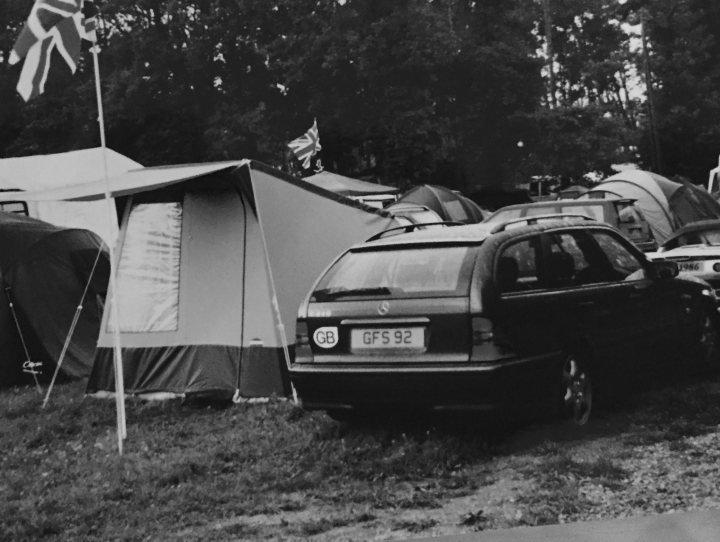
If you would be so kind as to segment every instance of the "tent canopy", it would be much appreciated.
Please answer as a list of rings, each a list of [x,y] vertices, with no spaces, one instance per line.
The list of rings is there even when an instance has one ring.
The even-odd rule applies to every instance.
[[[134,169],[142,167],[139,163],[111,149],[94,148],[61,153],[0,159],[0,188],[30,191],[53,188],[60,186],[79,184],[103,178],[106,160],[108,174],[112,176]]]
[[[483,220],[482,210],[474,201],[462,195],[443,186],[429,185],[420,185],[409,190],[399,198],[398,202],[414,203],[427,206],[438,214],[443,220],[467,223],[477,223]]]
[[[83,305],[61,367],[63,375],[77,378],[89,375],[95,352],[103,303],[109,276],[109,260],[102,242],[98,236],[87,230],[65,229],[25,216],[0,213],[0,284],[4,291],[0,293],[0,386],[23,382],[21,370],[23,361],[43,362],[43,376],[47,376],[50,368],[58,361],[78,306]],[[87,284],[88,289],[83,300],[82,296]],[[23,341],[29,352],[26,356]]]
[[[648,221],[658,243],[663,243],[675,229],[686,224],[706,219],[720,218],[720,204],[711,197],[703,188],[687,183],[678,183],[651,172],[640,170],[625,170],[607,178],[579,198],[591,198],[602,192],[634,199]]]
[[[141,167],[139,163],[110,149],[92,148],[61,153],[0,159],[0,193],[3,197],[3,201],[21,201],[28,202],[29,215],[63,227],[90,229],[99,235],[108,243],[114,242],[117,234],[117,221],[108,220],[108,213],[106,204],[102,202],[92,203],[81,203],[46,200],[32,200],[27,197],[27,192],[35,192],[64,186],[81,184],[104,178],[106,166],[110,177]]]
[[[205,395],[221,398],[288,393],[285,374],[286,351],[294,344],[297,309],[316,277],[340,251],[396,224],[390,214],[312,185],[257,162],[242,161],[162,167],[133,171],[110,180],[110,192],[129,196],[119,239],[118,256],[117,298],[126,392],[139,394],[158,393]],[[88,393],[114,392],[112,352],[114,330],[110,327],[109,306],[103,315],[98,350],[88,386]],[[65,196],[85,199],[102,197],[104,183],[90,183],[64,191]]]
[[[396,194],[400,192],[398,188],[391,186],[374,183],[348,177],[327,171],[322,172],[306,177],[302,180],[335,193],[350,197],[355,196],[361,196],[385,194]]]

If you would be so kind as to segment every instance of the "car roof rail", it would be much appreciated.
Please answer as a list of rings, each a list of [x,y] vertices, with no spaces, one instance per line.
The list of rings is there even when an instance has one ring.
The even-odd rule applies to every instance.
[[[455,221],[440,221],[442,222],[414,223],[405,225],[384,230],[368,238],[365,242],[373,241],[387,236],[386,234],[398,235],[403,233],[407,233],[430,226],[437,226],[441,225],[448,226],[460,226],[466,224]]]
[[[540,221],[563,220],[574,220],[591,221],[596,222],[596,220],[586,215],[571,213],[555,213],[551,214],[537,215],[523,217],[510,220],[500,223],[490,231],[491,234],[497,233],[506,230],[508,226],[525,223],[527,225],[532,225],[536,224]]]

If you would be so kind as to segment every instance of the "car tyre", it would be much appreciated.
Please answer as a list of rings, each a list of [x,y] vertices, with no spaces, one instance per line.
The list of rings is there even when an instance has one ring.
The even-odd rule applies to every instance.
[[[588,423],[592,411],[593,401],[593,391],[588,362],[586,357],[578,352],[573,352],[565,357],[562,368],[561,377],[561,388],[560,405],[562,418],[571,422],[577,426],[583,426]]]
[[[701,318],[698,342],[699,351],[698,356],[703,372],[708,372],[717,373],[720,368],[720,334],[718,328],[718,323],[713,314],[707,313]]]

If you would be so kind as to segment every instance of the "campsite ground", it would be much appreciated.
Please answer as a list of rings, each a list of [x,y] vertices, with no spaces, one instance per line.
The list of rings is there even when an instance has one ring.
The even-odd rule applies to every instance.
[[[0,540],[173,540],[389,540],[508,527],[638,515],[676,510],[720,509],[720,383],[698,382],[646,394],[618,410],[601,414],[587,430],[570,432],[561,424],[546,424],[504,433],[453,419],[424,424],[347,426],[320,414],[303,412],[287,401],[234,405],[227,408],[198,407],[174,402],[155,404],[128,402],[128,436],[123,457],[117,456],[114,402],[84,398],[82,382],[57,387],[46,410],[34,388],[0,390]]]

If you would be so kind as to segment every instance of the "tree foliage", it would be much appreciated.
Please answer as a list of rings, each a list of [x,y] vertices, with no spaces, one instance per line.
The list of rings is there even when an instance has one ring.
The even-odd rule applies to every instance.
[[[533,175],[561,175],[576,179],[591,170],[609,171],[611,163],[635,158],[636,148],[647,154],[645,108],[632,84],[640,58],[622,24],[643,5],[654,14],[648,26],[663,137],[665,168],[695,177],[714,156],[720,136],[717,120],[715,36],[720,9],[699,0],[631,0],[622,11],[615,0],[345,0],[101,0],[100,71],[108,146],[146,165],[243,158],[257,159],[298,174],[304,173],[286,145],[317,120],[322,144],[322,161],[327,169],[402,186],[429,182],[460,188],[524,181]],[[54,65],[45,94],[25,105],[14,90],[20,67],[6,64],[9,52],[29,9],[29,1],[1,0],[3,25],[0,29],[0,155],[9,156],[56,152],[99,145],[91,55],[86,52],[74,77],[63,65]],[[549,38],[552,44],[552,64],[542,55]]]

